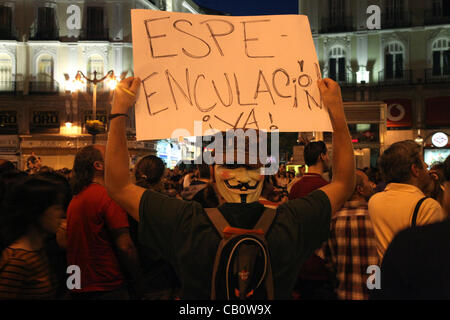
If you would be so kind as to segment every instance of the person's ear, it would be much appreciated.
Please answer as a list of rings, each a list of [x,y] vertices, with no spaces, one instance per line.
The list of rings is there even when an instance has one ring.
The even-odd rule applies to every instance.
[[[359,185],[357,185],[356,188],[357,193],[360,195],[364,194],[363,193],[363,186]]]
[[[95,161],[93,165],[95,170],[100,171],[104,171],[104,163],[101,161]]]
[[[416,164],[412,164],[411,167],[410,171],[412,176],[417,177],[419,176],[420,169],[422,169]]]

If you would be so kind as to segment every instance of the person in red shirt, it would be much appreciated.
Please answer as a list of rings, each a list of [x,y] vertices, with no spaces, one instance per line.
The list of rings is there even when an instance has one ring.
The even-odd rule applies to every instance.
[[[292,187],[289,194],[289,200],[291,200],[307,196],[311,192],[320,188],[329,183],[322,176],[324,173],[329,171],[330,161],[327,151],[327,147],[323,141],[319,141],[315,142],[312,142],[307,145],[304,150],[304,155],[305,163],[308,167],[308,172],[304,174],[302,178],[296,183]]]
[[[329,171],[330,161],[325,143],[322,141],[308,143],[304,150],[304,155],[305,163],[308,167],[308,172],[304,174],[302,178],[292,186],[289,195],[289,200],[292,200],[304,197],[329,183],[322,176],[325,172]],[[293,297],[296,299],[312,299],[316,300],[321,299],[335,299],[333,288],[330,287],[329,274],[328,270],[323,259],[314,253],[305,262],[300,269],[298,280],[294,290]]]
[[[128,272],[128,276],[137,284],[140,272],[136,249],[129,233],[129,225],[126,211],[110,198],[104,185],[104,161],[105,147],[98,145],[85,147],[78,152],[74,161],[72,185],[74,196],[67,209],[67,257],[68,265],[75,265],[79,267],[81,272],[81,288],[75,288],[71,291],[73,299],[109,299],[129,299],[129,294],[124,271]],[[123,271],[121,266],[125,267]]]

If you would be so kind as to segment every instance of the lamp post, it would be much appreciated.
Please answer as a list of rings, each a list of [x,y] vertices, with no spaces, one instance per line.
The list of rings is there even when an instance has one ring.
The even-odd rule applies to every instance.
[[[95,144],[96,140],[96,135],[105,131],[105,124],[100,121],[96,119],[97,107],[97,85],[107,79],[109,86],[113,91],[117,85],[117,81],[113,70],[111,70],[103,77],[97,80],[97,71],[93,72],[95,78],[91,79],[87,77],[80,71],[78,71],[75,77],[75,81],[82,83],[82,77],[89,83],[93,83],[93,99],[92,106],[93,110],[92,115],[92,121],[86,121],[86,128],[88,133],[92,135],[92,144]]]

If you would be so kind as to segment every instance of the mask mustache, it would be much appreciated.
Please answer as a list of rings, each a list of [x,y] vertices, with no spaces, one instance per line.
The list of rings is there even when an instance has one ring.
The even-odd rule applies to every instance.
[[[254,190],[256,189],[259,183],[258,181],[254,186],[251,186],[247,183],[239,183],[239,184],[235,186],[231,186],[228,181],[225,180],[224,182],[226,186],[230,189],[237,189],[241,191]]]

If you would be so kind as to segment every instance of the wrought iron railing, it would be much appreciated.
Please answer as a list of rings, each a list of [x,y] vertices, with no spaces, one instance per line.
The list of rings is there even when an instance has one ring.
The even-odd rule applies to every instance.
[[[82,30],[80,36],[80,40],[93,41],[107,41],[110,39],[109,34],[109,29],[107,28],[87,28]]]
[[[33,26],[30,30],[30,40],[59,40],[59,28],[55,26],[51,26],[39,27]]]
[[[354,31],[355,29],[353,25],[353,17],[342,17],[336,18],[332,17],[334,18],[326,18],[322,19],[321,29],[321,33],[328,33],[349,32]]]
[[[381,27],[382,29],[397,28],[403,28],[410,27],[411,25],[411,14],[408,12],[396,12],[396,13],[388,15],[382,13],[382,22]]]
[[[441,68],[437,69],[426,69],[424,70],[425,78],[425,83],[435,83],[450,82],[450,68],[444,69],[445,68]]]
[[[383,70],[379,72],[378,77],[378,84],[381,85],[399,85],[412,84],[413,79],[412,78],[412,70],[395,70],[387,72]]]
[[[445,12],[440,8],[435,8],[437,9],[429,10],[425,10],[424,13],[424,24],[427,25],[433,25],[450,24],[450,13]]]
[[[30,81],[29,84],[29,93],[32,94],[51,94],[59,92],[59,83],[56,81],[52,80],[50,81]]]

